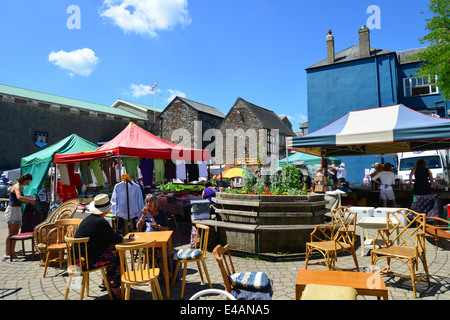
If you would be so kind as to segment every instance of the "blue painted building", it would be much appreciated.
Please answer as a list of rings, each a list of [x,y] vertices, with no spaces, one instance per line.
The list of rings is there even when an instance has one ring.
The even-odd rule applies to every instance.
[[[420,61],[406,60],[410,56],[423,48],[396,52],[370,47],[370,32],[368,28],[363,26],[359,31],[359,44],[350,47],[336,54],[334,48],[334,39],[330,30],[326,39],[327,45],[327,59],[317,63],[306,69],[307,77],[308,131],[313,132],[331,123],[350,111],[402,104],[410,108],[426,114],[447,117],[447,103],[439,93],[439,89],[433,89],[429,83],[429,79],[414,79],[414,73],[419,67]],[[363,181],[365,171],[375,162],[380,162],[380,158],[374,156],[342,157],[340,160],[346,164],[347,172],[347,179],[350,183]]]

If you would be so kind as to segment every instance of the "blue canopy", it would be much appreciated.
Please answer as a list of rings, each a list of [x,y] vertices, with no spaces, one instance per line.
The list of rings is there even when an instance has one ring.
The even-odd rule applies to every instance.
[[[301,152],[318,156],[324,155],[328,157],[333,156],[368,155],[375,154],[407,152],[450,148],[450,120],[432,117],[413,110],[400,104],[392,106],[354,111],[348,113],[323,128],[302,137],[287,137],[286,142],[287,149]]]
[[[286,158],[282,159],[278,161],[278,165],[281,166],[285,165],[288,161],[289,164],[300,165],[306,165],[321,164],[321,157],[316,156],[298,152],[297,152]],[[332,158],[328,158],[328,164],[333,164],[338,165],[342,162],[338,159]]]

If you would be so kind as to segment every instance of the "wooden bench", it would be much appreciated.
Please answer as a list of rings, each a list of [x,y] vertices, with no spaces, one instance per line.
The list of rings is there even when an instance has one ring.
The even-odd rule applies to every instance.
[[[437,217],[428,217],[425,219],[430,220],[428,219],[433,219],[433,223],[426,223],[426,227],[425,232],[429,235],[434,237],[435,238],[436,246],[436,250],[438,250],[438,243],[439,239],[446,239],[446,240],[450,239],[450,233],[446,231],[450,230],[450,221]]]

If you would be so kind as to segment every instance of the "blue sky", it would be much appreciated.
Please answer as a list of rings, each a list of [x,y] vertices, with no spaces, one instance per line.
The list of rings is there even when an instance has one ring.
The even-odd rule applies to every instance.
[[[0,7],[0,30],[2,39],[0,54],[0,83],[110,106],[118,98],[154,105],[155,97],[148,89],[158,80],[156,106],[164,109],[175,94],[215,107],[226,115],[238,97],[280,114],[288,115],[297,131],[300,123],[307,120],[306,68],[326,58],[326,37],[328,29],[332,29],[337,53],[358,43],[358,30],[362,25],[375,24],[371,30],[371,47],[398,51],[425,46],[418,41],[426,34],[425,23],[428,0],[352,0],[340,1],[320,0],[310,1],[288,0],[20,0],[1,2]],[[370,6],[376,6],[380,11],[368,11]]]

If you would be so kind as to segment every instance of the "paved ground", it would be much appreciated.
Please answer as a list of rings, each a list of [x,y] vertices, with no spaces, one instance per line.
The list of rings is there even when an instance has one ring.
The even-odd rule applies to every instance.
[[[0,300],[63,300],[67,277],[65,270],[54,267],[49,268],[46,278],[42,278],[44,268],[38,265],[38,257],[32,262],[31,254],[24,257],[19,256],[11,262],[9,260],[0,262]],[[303,256],[299,256],[273,261],[234,256],[233,261],[237,271],[265,271],[274,282],[274,300],[295,300],[295,282],[298,270],[303,269],[305,265]],[[426,254],[432,283],[428,287],[424,279],[418,286],[418,299],[445,300],[450,300],[450,268],[447,264],[450,257],[450,243],[443,241],[438,251],[435,250],[435,241],[427,237]],[[383,277],[389,292],[389,300],[405,300],[414,299],[411,282],[400,278]],[[209,287],[205,284],[201,284],[200,277],[195,264],[188,267],[188,272],[185,291],[185,301],[194,294]],[[223,289],[223,283],[219,268],[211,252],[206,263],[214,288]],[[188,224],[180,224],[180,229],[174,231],[173,242],[174,249],[188,246],[190,228]],[[101,280],[100,273],[93,273],[91,277],[90,296],[84,299],[91,300],[108,300],[107,292],[103,292],[97,287]],[[131,299],[136,300],[152,299],[151,293],[146,285],[132,288]],[[0,253],[2,257],[5,250],[5,241],[7,230],[3,212],[0,212]],[[361,257],[361,249],[358,236],[358,260],[360,267],[370,267],[370,256]],[[341,256],[338,261],[338,266],[346,268],[354,266],[351,256]],[[180,299],[181,281],[175,283],[175,287],[171,289],[171,300]],[[76,300],[79,296],[79,291],[75,288],[70,292],[69,299]],[[164,299],[166,299],[164,281],[160,278],[160,283]],[[374,297],[358,296],[359,300],[370,300]],[[324,269],[324,266],[312,266],[311,269]],[[402,272],[406,271],[405,267],[401,267]],[[16,248],[20,249],[20,242]],[[30,241],[26,246],[30,247]],[[419,273],[423,269],[419,267]]]

